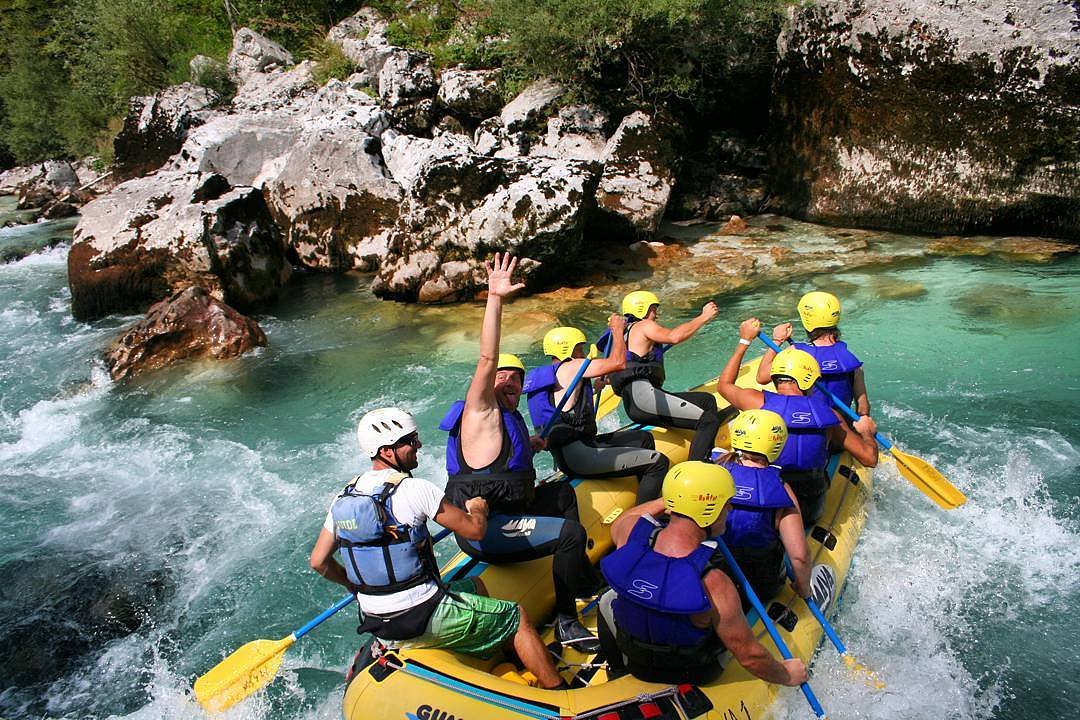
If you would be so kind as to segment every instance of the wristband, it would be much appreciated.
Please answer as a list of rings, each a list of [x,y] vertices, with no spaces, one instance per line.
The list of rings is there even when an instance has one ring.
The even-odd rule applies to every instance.
[[[752,341],[745,338],[740,337],[737,343],[748,346],[752,344]]]

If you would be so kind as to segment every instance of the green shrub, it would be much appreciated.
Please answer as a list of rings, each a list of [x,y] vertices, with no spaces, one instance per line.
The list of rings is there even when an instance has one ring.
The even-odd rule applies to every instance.
[[[356,71],[357,67],[355,63],[345,55],[341,47],[337,44],[326,40],[324,31],[309,41],[306,52],[308,58],[314,60],[316,64],[313,70],[313,77],[320,87],[331,79],[345,80]]]

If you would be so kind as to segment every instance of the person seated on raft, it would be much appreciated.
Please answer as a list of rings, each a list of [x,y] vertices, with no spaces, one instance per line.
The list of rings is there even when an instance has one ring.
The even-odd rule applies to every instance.
[[[747,671],[767,682],[795,686],[807,681],[807,669],[799,658],[778,662],[757,640],[747,623],[736,587],[728,576],[724,560],[712,538],[722,533],[735,489],[730,472],[720,466],[699,461],[688,461],[671,467],[663,483],[662,498],[643,503],[623,513],[612,525],[611,536],[617,549],[601,561],[601,568],[612,589],[600,597],[600,635],[612,675],[627,669],[634,677],[647,682],[704,684],[720,674],[725,648]],[[670,517],[666,525],[659,518],[666,512]]]
[[[794,348],[787,348],[773,358],[769,374],[777,392],[738,387],[735,382],[746,351],[760,330],[760,321],[752,317],[741,324],[739,330],[740,338],[734,352],[721,372],[717,385],[720,395],[739,410],[767,409],[777,413],[782,417],[790,435],[776,463],[781,469],[781,477],[794,489],[805,526],[812,525],[822,514],[829,480],[826,469],[831,449],[843,448],[867,468],[877,465],[878,447],[875,439],[876,425],[868,415],[852,425],[842,422],[842,417],[821,394],[810,393],[821,372],[812,355]]]
[[[494,564],[525,561],[551,555],[556,615],[555,629],[558,642],[591,653],[598,649],[598,640],[578,621],[575,598],[593,596],[603,583],[586,556],[587,533],[579,521],[577,498],[568,481],[547,483],[536,488],[533,454],[544,447],[543,439],[530,435],[525,421],[518,409],[526,367],[517,356],[499,352],[503,299],[524,286],[511,281],[517,259],[496,254],[493,264],[488,263],[488,293],[481,331],[479,360],[464,400],[455,402],[442,421],[439,428],[449,433],[446,453],[447,495],[452,504],[464,509],[469,498],[484,497],[492,508],[486,532],[480,539],[458,534],[458,544],[467,555]]]
[[[870,416],[870,404],[868,399],[862,363],[848,348],[845,342],[839,340],[840,332],[838,326],[841,310],[840,302],[833,294],[817,291],[805,294],[799,301],[798,308],[801,322],[808,335],[809,343],[793,343],[794,347],[809,353],[817,360],[821,373],[819,384],[837,397],[841,402],[850,407],[854,401],[856,413],[861,416]],[[770,347],[759,365],[757,380],[761,385],[769,383],[769,368],[775,353]],[[792,323],[784,323],[775,327],[772,332],[772,339],[778,346],[792,338]]]
[[[639,290],[630,293],[623,299],[621,310],[627,321],[624,333],[627,350],[627,367],[611,374],[609,380],[613,391],[622,398],[628,418],[637,423],[668,428],[690,429],[695,431],[689,450],[688,460],[709,460],[717,433],[724,421],[718,413],[715,397],[711,393],[701,392],[668,393],[661,388],[665,378],[663,355],[671,346],[687,341],[719,312],[714,302],[707,303],[697,317],[672,329],[665,328],[656,322],[660,301],[654,293]]]
[[[666,456],[656,451],[652,434],[642,430],[622,430],[598,435],[595,416],[594,391],[591,380],[626,367],[626,348],[623,333],[626,319],[614,313],[609,319],[612,341],[610,357],[593,359],[554,422],[547,437],[547,450],[551,452],[559,469],[569,478],[607,478],[638,475],[638,503],[659,496],[661,485],[669,466]],[[586,361],[586,337],[578,328],[558,327],[546,332],[542,346],[552,363],[531,369],[527,374],[523,391],[527,394],[529,413],[538,433],[554,415],[568,387]]]
[[[810,556],[798,504],[793,490],[781,478],[779,468],[771,465],[779,456],[788,438],[788,431],[781,416],[772,411],[757,409],[742,412],[730,425],[731,451],[716,461],[732,475],[736,491],[722,536],[756,594],[763,598],[773,597],[783,585],[785,577],[785,552],[794,572],[794,588],[804,598],[810,594]],[[744,600],[744,609],[750,605]]]
[[[350,482],[332,504],[311,554],[310,564],[320,575],[355,592],[361,616],[360,632],[371,632],[377,639],[413,648],[439,648],[487,658],[501,647],[514,652],[545,688],[567,688],[524,609],[513,602],[489,598],[479,577],[443,583],[426,524],[429,519],[467,538],[482,538],[488,525],[488,505],[481,496],[468,499],[463,510],[449,503],[443,491],[429,481],[411,476],[421,444],[414,417],[399,408],[382,408],[363,415],[357,430],[360,449],[371,462],[371,468]],[[335,550],[343,562],[334,559]]]

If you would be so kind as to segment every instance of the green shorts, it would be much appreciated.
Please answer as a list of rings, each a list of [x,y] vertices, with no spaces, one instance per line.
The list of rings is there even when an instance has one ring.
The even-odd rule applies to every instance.
[[[430,618],[426,631],[422,635],[399,643],[402,648],[436,648],[456,651],[485,658],[491,655],[517,632],[520,617],[517,603],[475,594],[476,586],[471,578],[450,582],[448,586],[450,593],[443,597]]]

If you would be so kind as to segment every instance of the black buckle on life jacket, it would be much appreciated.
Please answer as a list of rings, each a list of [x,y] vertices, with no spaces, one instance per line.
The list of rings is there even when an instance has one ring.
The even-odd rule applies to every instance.
[[[849,480],[852,485],[858,485],[861,480],[856,470],[852,466],[844,465],[839,465],[838,470],[839,474]]]
[[[793,632],[798,622],[798,616],[786,606],[778,602],[774,602],[770,606],[767,611],[769,617],[778,625],[782,627],[789,633]]]
[[[686,684],[678,686],[674,697],[682,712],[689,720],[704,715],[714,708],[713,703],[701,689],[693,685]]]
[[[838,540],[830,531],[819,525],[815,525],[811,532],[811,538],[823,545],[830,551],[834,549]]]

